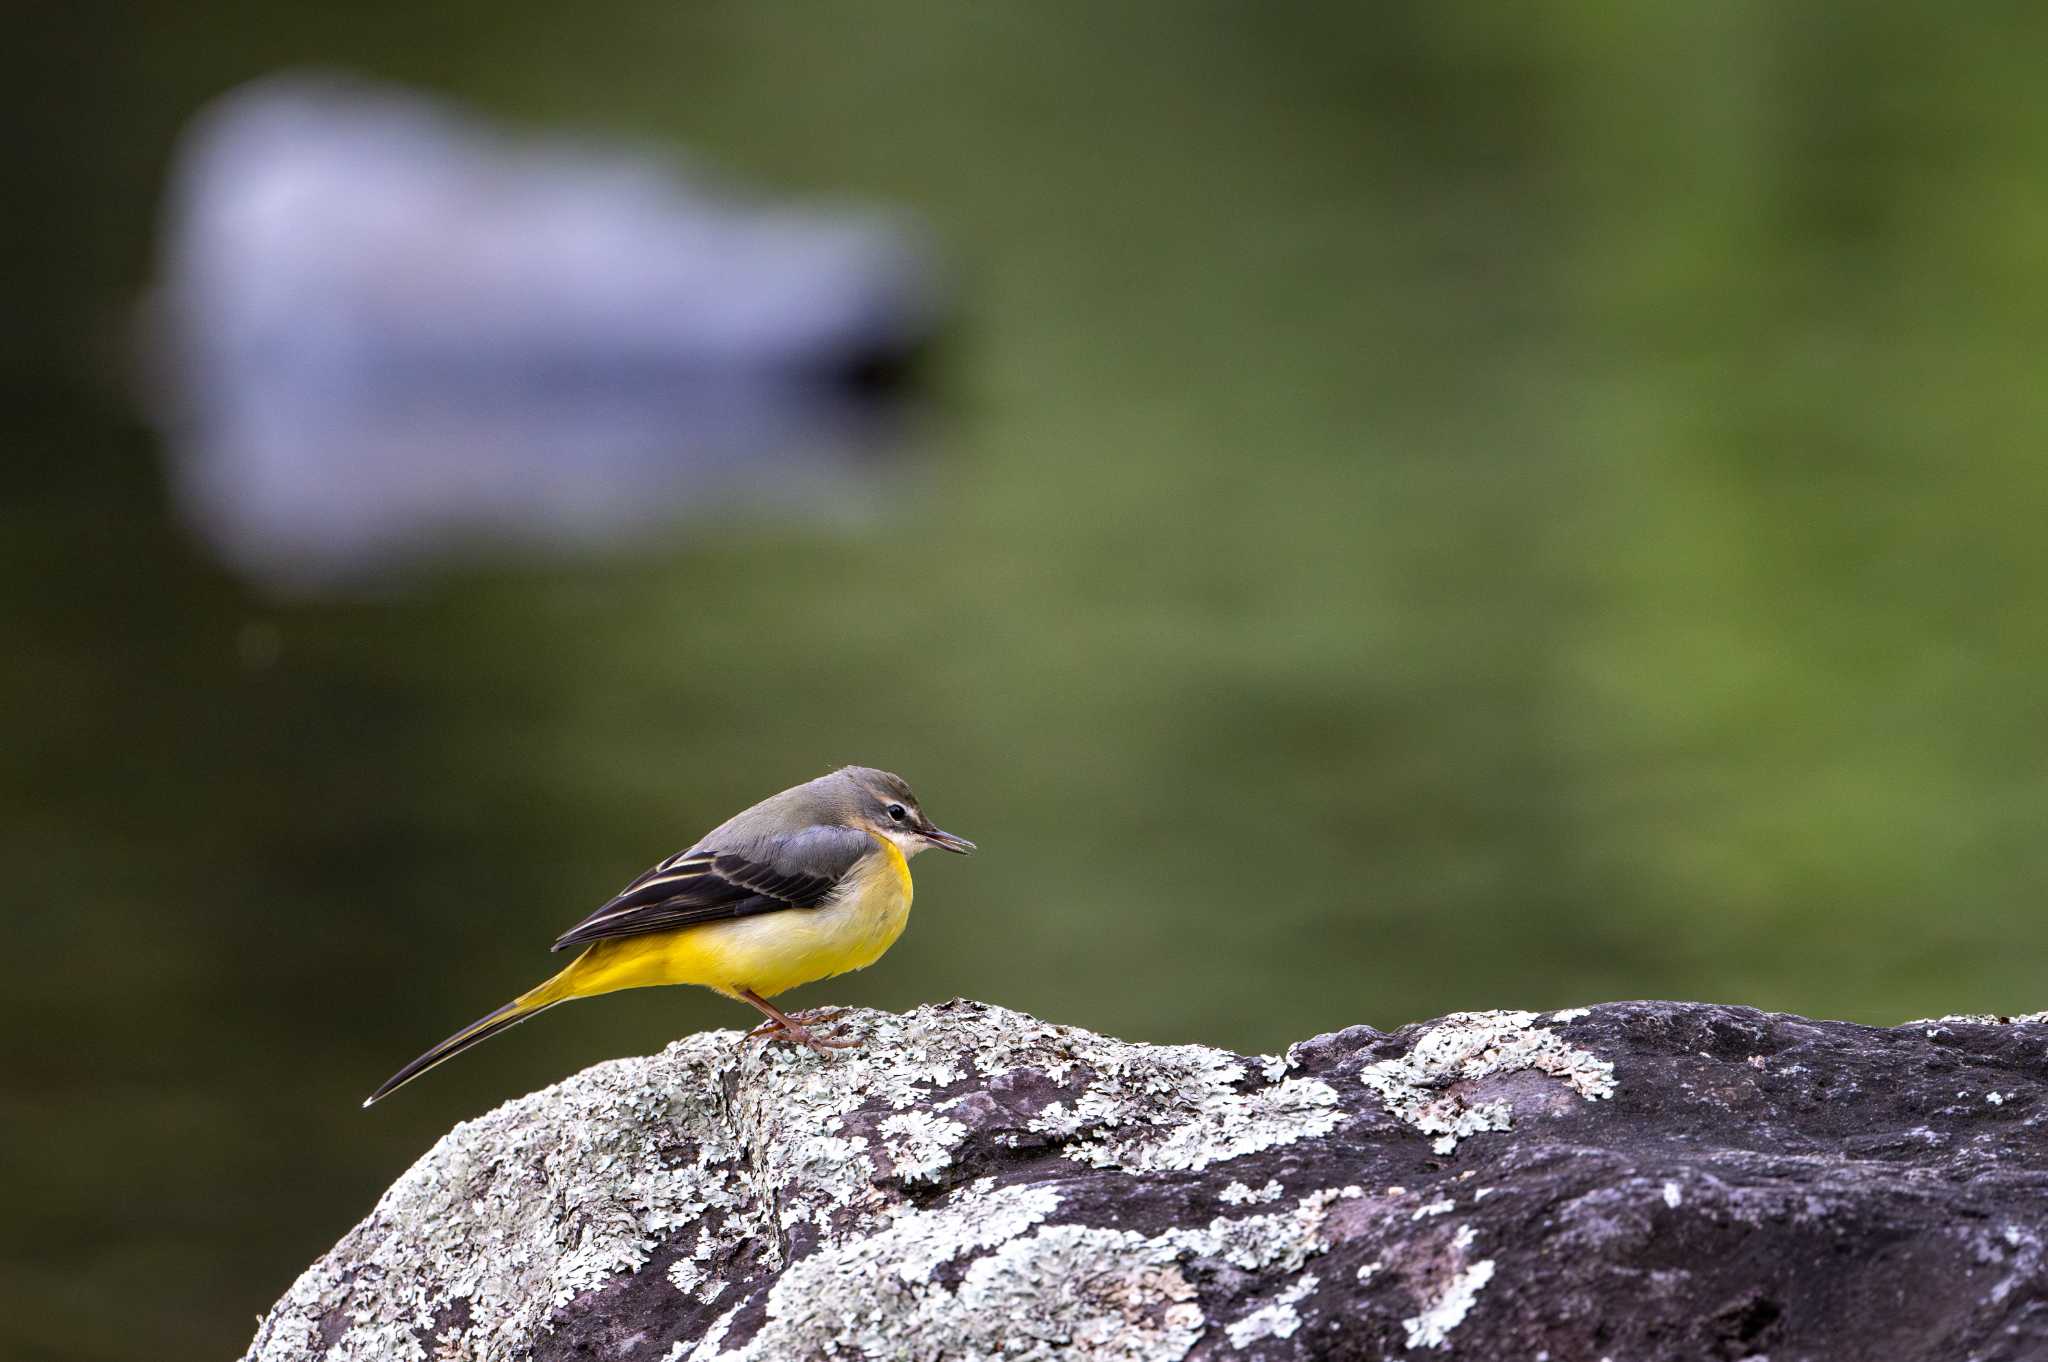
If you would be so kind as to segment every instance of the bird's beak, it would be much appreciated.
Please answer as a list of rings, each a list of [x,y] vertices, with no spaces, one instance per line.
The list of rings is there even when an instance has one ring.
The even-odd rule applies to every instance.
[[[968,854],[976,850],[976,844],[967,839],[934,827],[927,827],[919,830],[921,836],[930,844],[958,854]]]

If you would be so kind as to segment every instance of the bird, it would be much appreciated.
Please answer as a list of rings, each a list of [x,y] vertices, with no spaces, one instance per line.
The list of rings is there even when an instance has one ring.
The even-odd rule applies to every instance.
[[[565,969],[444,1040],[393,1074],[362,1103],[366,1108],[461,1052],[563,1002],[634,987],[697,984],[754,1007],[767,1019],[741,1039],[798,1044],[824,1055],[860,1042],[813,1029],[844,1014],[841,1010],[792,1017],[767,1000],[804,983],[867,967],[887,951],[905,928],[914,893],[908,860],[930,846],[969,855],[975,843],[934,826],[901,776],[868,766],[845,766],[765,799],[722,823],[684,850],[655,864],[557,939],[552,950],[583,949]]]

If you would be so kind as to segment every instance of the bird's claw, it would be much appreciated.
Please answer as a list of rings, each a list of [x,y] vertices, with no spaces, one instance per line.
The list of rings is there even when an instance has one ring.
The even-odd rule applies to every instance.
[[[786,1026],[781,1020],[769,1019],[742,1035],[740,1045],[756,1040],[800,1044],[820,1054],[839,1049],[857,1048],[863,1043],[857,1038],[840,1038],[816,1034],[804,1023],[829,1025],[847,1013],[847,1008],[812,1009],[791,1015],[790,1020],[794,1025]]]
[[[785,1038],[802,1044],[817,1053],[824,1054],[836,1050],[859,1048],[863,1043],[860,1039],[852,1037],[829,1037],[819,1036],[807,1030],[803,1030],[796,1034]]]

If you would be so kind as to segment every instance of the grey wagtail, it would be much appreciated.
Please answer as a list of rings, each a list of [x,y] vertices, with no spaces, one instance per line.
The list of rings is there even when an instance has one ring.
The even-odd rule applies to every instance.
[[[885,953],[905,928],[914,890],[907,859],[932,845],[965,855],[975,844],[932,825],[903,779],[875,768],[848,766],[774,795],[721,824],[684,851],[656,864],[556,941],[553,950],[586,947],[563,971],[453,1035],[402,1068],[365,1100],[366,1107],[456,1054],[558,1003],[627,988],[694,983],[750,1004],[768,1019],[744,1038],[801,1044],[821,1053],[858,1044],[857,1040],[823,1037],[766,1000],[798,985],[865,967]],[[835,1014],[808,1018],[815,1025]]]

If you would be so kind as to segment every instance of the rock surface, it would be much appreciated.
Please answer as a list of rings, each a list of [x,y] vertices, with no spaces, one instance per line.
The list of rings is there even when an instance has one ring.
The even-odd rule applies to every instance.
[[[1284,1057],[1132,1044],[961,1000],[907,1014],[852,1013],[866,1048],[831,1055],[736,1046],[732,1031],[691,1036],[653,1057],[609,1062],[457,1127],[396,1183],[367,1218],[303,1275],[260,1326],[249,1359],[422,1359],[1187,1358],[1759,1359],[2048,1359],[2048,1018],[1946,1018],[1883,1029],[1694,1003],[1623,1003],[1554,1013],[1460,1013],[1386,1034],[1361,1026],[1298,1043]]]

